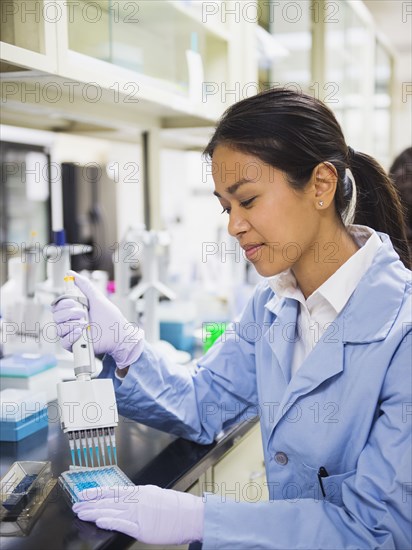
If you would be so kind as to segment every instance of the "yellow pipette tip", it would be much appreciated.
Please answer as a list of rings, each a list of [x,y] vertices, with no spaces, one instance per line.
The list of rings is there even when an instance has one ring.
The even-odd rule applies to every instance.
[[[65,276],[64,278],[64,282],[74,281],[75,279],[75,277],[73,276]]]

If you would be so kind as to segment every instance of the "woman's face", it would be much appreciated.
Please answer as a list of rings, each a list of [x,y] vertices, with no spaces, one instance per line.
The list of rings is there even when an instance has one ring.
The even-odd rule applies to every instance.
[[[245,256],[255,267],[259,274],[265,277],[272,276],[292,267],[310,254],[315,255],[314,245],[319,228],[319,214],[316,206],[316,188],[310,181],[303,191],[298,191],[291,188],[282,172],[264,163],[255,156],[240,152],[224,145],[220,145],[214,150],[212,167],[215,186],[215,193],[228,217],[228,232],[236,238],[243,249]]]

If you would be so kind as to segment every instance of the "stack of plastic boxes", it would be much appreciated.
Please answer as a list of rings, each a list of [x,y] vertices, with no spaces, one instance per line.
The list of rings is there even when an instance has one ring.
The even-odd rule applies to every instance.
[[[57,384],[60,380],[58,374],[57,361],[54,355],[48,354],[25,353],[6,356],[0,359],[0,386],[1,390],[12,388],[26,390],[30,390],[33,394],[41,391],[45,391],[48,402],[57,398]]]
[[[29,390],[22,390],[10,388],[0,391],[0,441],[19,441],[38,431],[47,427],[48,423],[47,404],[45,392],[40,392],[34,393]]]

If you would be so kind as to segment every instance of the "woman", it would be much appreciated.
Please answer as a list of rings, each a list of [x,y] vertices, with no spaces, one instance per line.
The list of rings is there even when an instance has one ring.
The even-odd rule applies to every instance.
[[[228,217],[228,232],[236,238],[249,261],[266,280],[257,287],[239,322],[234,324],[199,362],[194,376],[157,355],[126,322],[118,310],[79,275],[75,281],[89,299],[91,321],[101,325],[103,337],[95,346],[96,353],[106,353],[103,375],[114,379],[120,413],[136,420],[201,443],[211,443],[219,431],[253,408],[260,416],[270,502],[239,503],[208,494],[203,498],[153,487],[139,487],[135,502],[115,501],[109,491],[95,502],[83,502],[73,507],[81,519],[96,521],[100,527],[122,531],[148,543],[174,544],[202,540],[204,548],[409,548],[411,544],[411,354],[411,272],[401,208],[395,188],[375,160],[348,147],[332,112],[317,99],[281,89],[273,89],[232,105],[224,114],[205,152],[212,159],[215,193]],[[66,348],[76,339],[83,314],[67,299],[55,308],[54,315]],[[123,331],[114,342],[112,326],[115,322]]]

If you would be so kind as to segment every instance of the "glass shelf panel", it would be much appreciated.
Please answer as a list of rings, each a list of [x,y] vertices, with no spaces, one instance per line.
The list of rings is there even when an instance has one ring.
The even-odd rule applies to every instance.
[[[375,76],[374,105],[373,120],[374,124],[373,133],[373,152],[375,157],[387,168],[389,168],[390,160],[391,119],[391,97],[392,65],[390,55],[380,42],[376,40],[375,53]]]
[[[362,149],[364,143],[365,121],[368,97],[365,93],[365,81],[368,77],[368,56],[370,37],[370,32],[366,25],[347,3],[341,3],[337,22],[325,25],[325,79],[327,83],[336,83],[338,100],[335,104],[331,105],[343,129],[347,143],[356,148]]]
[[[172,85],[176,91],[187,91],[189,79],[186,51],[192,49],[199,52],[202,56],[206,77],[208,63],[214,64],[216,55],[224,60],[227,54],[227,44],[225,39],[205,28],[202,22],[167,0],[153,0],[144,2],[111,0],[69,0],[69,13],[68,24],[69,49],[99,60],[105,61],[155,79],[162,80]]]
[[[40,0],[1,0],[1,41],[22,48],[38,53],[45,54],[45,20],[43,9],[43,2]]]
[[[261,18],[260,23],[274,38],[278,47],[270,65],[265,72],[264,67],[260,67],[259,80],[264,88],[263,78],[272,85],[278,85],[289,86],[293,89],[301,90],[307,92],[311,82],[311,52],[312,44],[311,23],[310,2],[292,3],[288,6],[279,2],[264,2],[259,2]]]

